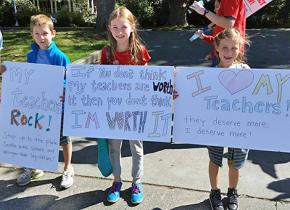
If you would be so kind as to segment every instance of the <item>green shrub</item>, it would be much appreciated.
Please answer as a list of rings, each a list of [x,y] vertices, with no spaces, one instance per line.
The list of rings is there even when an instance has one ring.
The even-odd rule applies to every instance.
[[[152,4],[154,12],[154,18],[153,16],[154,23],[152,23],[156,26],[161,26],[167,24],[168,20],[169,9],[169,5],[168,1],[160,0],[156,0],[152,2]]]
[[[20,26],[25,26],[29,25],[30,19],[30,17],[38,12],[37,8],[36,8],[30,0],[16,0],[17,15],[17,19]],[[2,26],[14,26],[16,22],[16,20],[14,12],[14,6],[12,0],[8,0],[10,1],[3,1],[3,2],[0,9],[0,22]]]
[[[0,25],[5,27],[10,26],[14,26],[16,21],[15,20],[14,12],[12,3],[10,2],[12,1],[5,1],[1,4],[0,13]]]
[[[72,24],[76,25],[77,26],[84,26],[86,25],[83,15],[79,12],[73,12],[72,14],[71,12],[72,18]]]
[[[27,26],[29,25],[31,16],[37,14],[39,12],[36,6],[34,6],[32,2],[29,0],[18,0],[16,1],[17,7],[17,18],[20,26]]]
[[[152,4],[153,3],[149,0],[119,0],[119,5],[123,5],[127,7],[136,17],[141,26],[150,26],[153,24],[154,10]]]
[[[86,24],[85,20],[83,16],[80,12],[70,12],[66,9],[62,9],[61,11],[57,13],[56,18],[57,19],[56,26],[63,26],[67,27],[72,26],[85,26]]]
[[[60,9],[60,13],[59,11],[56,16],[57,20],[57,21],[56,25],[59,26],[70,26],[72,23],[72,17],[71,13],[67,10],[66,9],[62,9],[61,11]]]

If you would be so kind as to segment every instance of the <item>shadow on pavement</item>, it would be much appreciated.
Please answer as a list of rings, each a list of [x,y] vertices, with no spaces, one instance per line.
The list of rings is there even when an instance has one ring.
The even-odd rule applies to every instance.
[[[150,142],[146,141],[148,142],[144,142],[144,155],[157,152],[162,150],[169,149],[188,149],[193,148],[191,149],[198,148],[202,148],[206,146],[190,144],[185,144],[167,143],[154,142]]]
[[[271,176],[274,178],[278,178],[275,168],[276,163],[277,164],[281,164],[290,162],[290,155],[289,153],[275,152],[266,151],[250,150],[248,158],[249,162],[250,161],[254,164],[258,165],[261,167],[262,171]]]
[[[78,151],[73,151],[72,156],[72,164],[76,163],[79,164],[96,164],[97,162],[97,146],[95,145],[91,146],[87,146],[84,148]],[[60,162],[64,162],[63,156],[63,152],[61,150],[59,153],[59,160]]]
[[[0,205],[0,209],[10,210],[13,205],[13,210],[33,209],[36,210],[63,210],[65,209],[74,210],[82,209],[99,204],[104,202],[106,195],[104,191],[99,190],[95,191],[91,191],[72,195],[58,200],[58,196],[52,195],[40,195],[21,198],[15,198],[5,201],[1,201]]]
[[[1,208],[2,202],[2,200],[4,200],[12,196],[26,191],[27,187],[28,188],[34,187],[42,185],[51,184],[51,188],[55,188],[57,190],[58,187],[60,182],[60,178],[59,177],[54,179],[49,179],[34,181],[25,186],[18,186],[15,179],[9,180],[0,180],[0,190],[1,188],[0,198],[1,202],[0,209],[4,209],[6,208]]]
[[[48,208],[46,209],[51,210],[56,210],[71,209],[69,210],[78,209],[83,209],[87,208],[91,206],[98,205],[99,203],[103,203],[106,199],[106,195],[105,191],[99,190],[95,191],[92,191],[75,194],[56,201],[55,203]]]
[[[2,201],[0,204],[0,209],[11,210],[9,209],[18,210],[28,209],[41,210],[48,209],[49,205],[50,206],[57,201],[55,200],[59,197],[52,195],[39,195],[35,196],[20,198],[14,198],[6,201]],[[13,208],[10,207],[14,206],[13,207]]]
[[[277,192],[280,192],[281,194],[272,199],[274,200],[278,200],[289,199],[290,197],[290,178],[286,178],[288,179],[279,180],[271,183],[266,187]]]
[[[274,178],[278,178],[275,168],[275,164],[282,164],[290,162],[290,153],[274,152],[266,151],[250,150],[248,158],[248,161],[250,161],[254,164],[259,165],[263,172],[269,175]],[[93,139],[88,139],[89,145],[87,145],[87,141],[75,141],[72,145],[79,145],[83,144],[82,149],[73,152],[72,163],[81,164],[97,164],[97,144],[92,144]],[[153,153],[168,149],[183,149],[206,148],[202,145],[184,144],[168,143],[156,142],[144,141],[144,155]],[[131,156],[130,148],[128,140],[123,140],[122,151],[122,157],[127,157]],[[63,162],[63,154],[60,150],[59,157],[59,161]]]
[[[20,188],[17,186],[16,185],[16,180],[14,179],[10,180],[0,180],[0,190],[1,188],[0,198],[1,202],[0,203],[0,209],[4,209],[6,208],[1,208],[2,204],[2,201],[18,193],[24,192],[25,190],[25,188]]]
[[[77,151],[73,151],[72,159],[72,163],[81,164],[96,164],[97,162],[97,145],[88,145]],[[205,147],[200,145],[184,144],[167,143],[155,142],[144,141],[144,155],[157,152],[162,150],[169,149],[183,149],[196,148],[200,148]],[[128,140],[123,140],[121,153],[122,157],[127,157],[131,156],[130,148]],[[77,144],[86,144],[86,141],[77,141],[73,142],[73,147]],[[59,153],[59,161],[63,163],[63,153],[61,150]],[[93,140],[88,140],[91,141],[95,141]]]
[[[186,205],[177,207],[172,209],[173,210],[186,210],[190,209],[195,210],[202,210],[211,209],[210,202],[209,204],[209,199],[207,199],[199,203],[195,204]]]

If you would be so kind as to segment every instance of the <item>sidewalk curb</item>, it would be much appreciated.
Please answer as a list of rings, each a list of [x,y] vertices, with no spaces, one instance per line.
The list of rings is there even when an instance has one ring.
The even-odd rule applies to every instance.
[[[95,51],[89,55],[85,57],[79,59],[71,63],[76,64],[96,64],[98,60],[99,55],[101,51],[102,50],[98,50],[96,51]]]

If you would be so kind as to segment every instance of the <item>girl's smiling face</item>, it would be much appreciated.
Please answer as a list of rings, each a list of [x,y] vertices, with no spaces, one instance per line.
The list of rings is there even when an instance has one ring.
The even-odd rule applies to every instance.
[[[216,46],[216,50],[218,53],[220,61],[219,66],[221,67],[225,67],[225,68],[229,67],[235,62],[237,57],[238,57],[240,50],[239,42],[235,40],[227,38],[223,39],[221,39],[219,44],[220,45]]]
[[[111,32],[113,37],[114,37],[117,42],[117,44],[121,44],[128,43],[129,45],[129,40],[131,33],[132,31],[133,33],[133,28],[131,24],[129,23],[127,19],[123,18],[116,18],[112,20],[110,25],[109,28]]]

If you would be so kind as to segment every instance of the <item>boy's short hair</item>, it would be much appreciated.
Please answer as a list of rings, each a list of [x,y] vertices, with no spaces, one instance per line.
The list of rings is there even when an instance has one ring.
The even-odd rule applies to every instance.
[[[54,30],[54,26],[52,21],[51,18],[43,14],[37,14],[39,15],[35,15],[31,16],[30,22],[30,26],[31,32],[35,26],[47,25],[51,31],[52,33]]]

